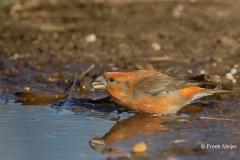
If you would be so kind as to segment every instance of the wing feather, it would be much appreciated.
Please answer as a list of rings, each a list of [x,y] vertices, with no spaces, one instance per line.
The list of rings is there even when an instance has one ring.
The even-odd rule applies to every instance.
[[[137,80],[134,86],[134,92],[141,92],[144,94],[153,95],[151,96],[157,95],[162,92],[166,92],[175,90],[179,90],[179,89],[191,87],[200,85],[203,83],[194,81],[171,77],[164,74],[162,74],[152,73],[140,78],[141,79]]]

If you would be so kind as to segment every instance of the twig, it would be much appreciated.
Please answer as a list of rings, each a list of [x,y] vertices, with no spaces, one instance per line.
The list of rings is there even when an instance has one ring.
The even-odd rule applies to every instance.
[[[77,77],[80,79],[83,77],[95,67],[95,65],[93,63],[91,66],[80,74],[81,75]]]
[[[72,85],[72,87],[68,96],[68,99],[64,101],[63,105],[59,108],[59,112],[60,111],[64,109],[67,108],[69,100],[71,99],[71,95],[73,91],[75,85],[77,81],[77,75],[75,72],[75,75],[73,83],[71,83]],[[92,70],[95,66],[93,63],[88,69],[81,73],[79,77],[78,78],[80,79],[85,76],[88,72]],[[68,85],[67,89],[69,87]],[[66,93],[66,90],[65,91]]]
[[[153,61],[167,61],[172,60],[172,58],[167,56],[161,56],[159,57],[154,57],[146,58],[146,60]]]
[[[234,119],[229,119],[221,118],[207,117],[199,117],[202,119],[207,119],[216,120],[220,120],[233,121],[237,121],[238,122],[240,120]]]
[[[68,107],[71,97],[71,95],[75,86],[77,79],[77,73],[75,73],[74,78],[73,84],[72,82],[71,85],[72,83],[72,87],[68,95],[68,99],[66,100],[64,100],[64,102],[60,108],[59,108],[57,112],[59,112]]]
[[[88,72],[92,70],[95,66],[93,63],[91,66],[80,74],[80,76],[78,76],[78,79],[80,79],[85,76]],[[73,85],[73,82],[71,82],[66,88],[64,91],[64,94],[66,94],[69,88],[69,87]]]
[[[71,95],[75,86],[77,79],[77,74],[75,73],[73,84],[68,96],[68,100],[72,99],[71,98]]]

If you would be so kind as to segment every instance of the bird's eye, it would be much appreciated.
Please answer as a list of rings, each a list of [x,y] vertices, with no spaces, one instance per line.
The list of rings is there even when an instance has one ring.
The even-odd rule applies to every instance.
[[[109,80],[110,82],[114,82],[116,80],[114,78],[110,78]]]

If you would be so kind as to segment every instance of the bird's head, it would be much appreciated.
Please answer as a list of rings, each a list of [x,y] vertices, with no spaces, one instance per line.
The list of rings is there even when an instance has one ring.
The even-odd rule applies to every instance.
[[[98,77],[91,83],[91,87],[95,89],[95,90],[102,89],[106,90],[112,97],[121,101],[126,100],[127,97],[128,99],[129,93],[130,90],[131,92],[136,75],[132,72],[107,72],[103,74],[104,75]]]

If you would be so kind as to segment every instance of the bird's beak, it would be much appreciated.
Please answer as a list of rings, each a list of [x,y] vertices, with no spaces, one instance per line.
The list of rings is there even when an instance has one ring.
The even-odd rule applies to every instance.
[[[92,81],[91,86],[92,88],[97,89],[105,89],[106,83],[106,82],[103,76],[99,76],[101,77],[98,77],[94,80]]]
[[[101,153],[105,153],[104,148],[105,143],[103,139],[99,138],[94,138],[93,140],[89,141],[89,144],[91,148]]]

